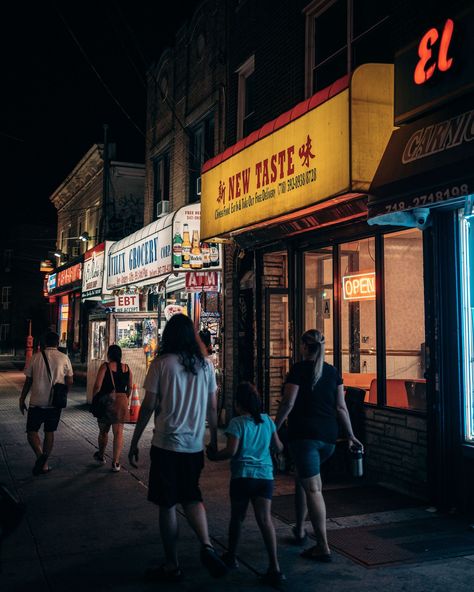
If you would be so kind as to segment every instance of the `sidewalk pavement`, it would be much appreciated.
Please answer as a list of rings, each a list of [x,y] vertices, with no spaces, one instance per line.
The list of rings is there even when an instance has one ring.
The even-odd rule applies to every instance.
[[[122,472],[112,474],[110,455],[107,465],[96,465],[91,456],[96,449],[97,429],[95,420],[87,410],[84,390],[74,388],[60,424],[51,461],[52,473],[36,477],[32,477],[33,454],[26,441],[25,419],[18,410],[18,396],[23,380],[21,373],[4,365],[0,373],[0,482],[5,483],[27,506],[26,516],[19,528],[4,543],[2,552],[3,572],[0,576],[0,589],[4,592],[21,592],[32,589],[36,592],[91,591],[118,591],[177,590],[178,584],[152,584],[143,581],[142,575],[146,568],[156,565],[164,558],[159,536],[157,508],[146,501],[146,491],[151,423],[142,439],[140,467],[134,470],[125,460],[134,425],[126,425]],[[300,549],[286,543],[290,526],[275,518],[281,566],[288,579],[286,589],[331,592],[382,590],[386,592],[404,591],[457,592],[472,591],[474,584],[474,556],[372,569],[367,569],[336,553],[331,564],[312,563],[299,557]],[[259,584],[257,575],[266,571],[266,555],[254,518],[249,512],[243,531],[240,559],[241,567],[220,580],[213,580],[200,565],[197,541],[181,515],[179,546],[181,565],[185,576],[178,589],[185,592],[233,592],[249,589],[257,592],[270,589]],[[210,530],[216,549],[225,551],[229,509],[227,490],[229,478],[228,463],[207,463],[201,485],[208,513]],[[389,516],[371,514],[332,521],[328,528],[341,528],[356,524],[403,519],[403,515],[391,512]],[[276,494],[291,493],[292,485],[288,477],[277,478]]]

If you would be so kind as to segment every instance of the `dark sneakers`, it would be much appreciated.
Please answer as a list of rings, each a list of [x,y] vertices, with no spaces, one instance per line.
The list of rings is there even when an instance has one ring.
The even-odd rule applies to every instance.
[[[201,545],[200,558],[202,564],[209,572],[212,577],[217,578],[224,576],[228,570],[227,566],[212,546],[208,545]]]
[[[170,570],[166,569],[164,565],[162,565],[156,568],[151,568],[147,570],[144,575],[145,580],[152,582],[174,582],[176,583],[181,581],[183,577],[182,571],[178,568]]]
[[[286,585],[287,581],[286,577],[282,572],[269,571],[261,577],[261,583],[268,586],[272,587],[278,590],[285,590]]]
[[[235,556],[228,552],[225,552],[221,557],[222,560],[229,569],[237,569],[239,568],[239,564]]]

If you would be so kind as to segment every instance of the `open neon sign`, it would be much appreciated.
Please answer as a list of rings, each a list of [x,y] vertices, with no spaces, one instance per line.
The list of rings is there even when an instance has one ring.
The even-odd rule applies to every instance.
[[[437,61],[434,56],[434,50],[439,38],[439,33],[436,28],[432,28],[425,33],[420,42],[418,48],[418,52],[419,60],[414,71],[414,80],[417,85],[425,84],[433,75],[437,69],[442,72],[448,71],[453,66],[453,58],[448,56],[454,28],[454,23],[452,19],[446,19],[439,44]]]

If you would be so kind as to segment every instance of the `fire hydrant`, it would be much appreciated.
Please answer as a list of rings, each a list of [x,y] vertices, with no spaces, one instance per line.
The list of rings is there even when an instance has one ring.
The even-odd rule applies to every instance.
[[[25,359],[25,369],[27,368],[29,364],[32,357],[33,351],[33,337],[31,333],[32,325],[31,320],[29,320],[29,330],[28,335],[26,338]]]

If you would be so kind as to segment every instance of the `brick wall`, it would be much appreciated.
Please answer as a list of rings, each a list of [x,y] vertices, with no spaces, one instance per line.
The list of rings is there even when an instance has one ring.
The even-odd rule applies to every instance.
[[[393,487],[408,494],[423,498],[428,498],[427,469],[427,427],[426,418],[383,409],[367,408],[365,410],[365,417],[366,471],[372,479],[388,483]]]

